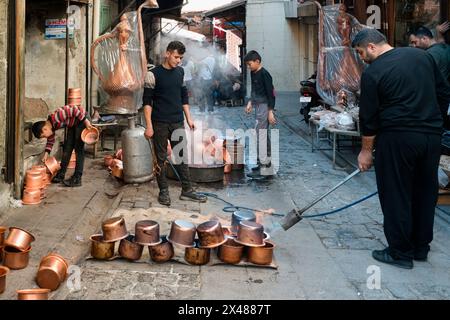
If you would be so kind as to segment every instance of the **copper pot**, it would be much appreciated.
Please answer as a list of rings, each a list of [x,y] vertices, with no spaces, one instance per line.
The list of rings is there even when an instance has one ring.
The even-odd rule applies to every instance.
[[[20,251],[16,248],[10,247],[5,246],[3,250],[4,251],[3,264],[9,268],[12,269],[16,270],[26,268],[29,262],[29,252],[31,251],[31,247],[30,247],[25,251]]]
[[[110,167],[113,163],[114,157],[111,155],[108,155],[104,156],[104,164],[106,167]]]
[[[6,276],[9,272],[9,268],[4,266],[0,266],[0,294],[4,292],[5,291],[6,283]]]
[[[3,260],[4,254],[4,247],[2,246],[0,246],[0,262],[4,261]]]
[[[223,245],[219,247],[219,249],[218,256],[220,260],[226,263],[232,264],[236,264],[240,262],[241,261],[244,249],[244,246],[238,243],[233,239],[229,238]]]
[[[222,227],[219,221],[208,221],[201,224],[197,227],[197,231],[200,245],[200,247],[205,248],[214,248],[219,246],[226,242],[226,239],[223,233]]]
[[[8,228],[3,226],[0,226],[0,246],[3,246],[5,238],[5,235]]]
[[[59,163],[58,162],[55,157],[48,157],[44,163],[47,168],[48,172],[52,174],[52,176],[56,175],[56,174],[60,169],[61,168]]]
[[[107,242],[103,241],[103,235],[99,234],[95,234],[97,235],[93,235],[90,237],[91,243],[91,256],[96,259],[103,260],[107,260],[113,257],[114,256],[114,252],[115,242]]]
[[[194,241],[196,232],[196,226],[190,222],[181,220],[176,220],[172,222],[170,234],[166,239],[173,244],[178,245],[185,247],[194,247],[195,245]]]
[[[121,179],[123,178],[123,163],[122,161],[117,159],[113,159],[111,167],[111,174],[115,177]]]
[[[116,217],[105,220],[102,224],[103,237],[103,241],[108,242],[113,242],[126,238],[129,234],[129,233],[126,228],[125,221],[122,215],[118,217]]]
[[[174,256],[174,252],[172,244],[168,241],[166,236],[161,237],[161,241],[162,240],[160,244],[154,246],[150,246],[148,247],[150,256],[153,261],[156,262],[164,262],[168,261]]]
[[[264,239],[264,229],[262,225],[258,223],[250,221],[241,221],[238,229],[236,242],[237,242],[246,246],[255,247],[265,246]]]
[[[15,248],[19,250],[20,251],[27,251],[30,247],[31,241],[32,243],[35,239],[35,238],[32,234],[27,231],[17,227],[10,227],[8,236],[4,242],[5,248],[6,246]]]
[[[142,221],[138,221],[135,226],[136,242],[142,245],[153,246],[161,243],[159,228],[159,224],[155,221],[149,220],[144,220]]]
[[[31,170],[34,171],[39,172],[43,179],[47,178],[45,176],[47,172],[47,167],[44,165],[35,165],[31,167]]]
[[[89,145],[95,144],[98,141],[99,137],[99,131],[97,128],[93,127],[91,128],[86,128],[82,131],[81,136],[82,141]]]
[[[41,203],[41,192],[40,188],[35,189],[31,189],[25,188],[23,195],[22,202],[23,204],[28,205],[33,205]]]
[[[134,235],[130,235],[126,238],[121,240],[120,242],[119,249],[119,253],[122,257],[132,261],[141,259],[142,254],[143,250],[143,246],[135,242],[135,237]]]
[[[25,183],[26,188],[29,189],[39,189],[43,187],[44,186],[43,181],[43,176],[40,171],[32,170],[28,170],[26,174]]]
[[[18,290],[16,291],[18,295],[18,300],[48,300],[49,296],[50,289],[26,289],[22,290]]]
[[[44,288],[52,290],[56,290],[62,282],[66,279],[68,270],[68,264],[64,258],[59,255],[54,253],[51,253],[45,257],[41,260],[36,278],[36,281],[40,288]]]
[[[195,247],[186,247],[185,250],[185,261],[186,261],[191,264],[196,265],[203,265],[208,263],[210,259],[210,249],[208,248],[202,248],[198,247],[199,243],[200,242],[195,241]]]
[[[256,222],[256,216],[253,212],[249,211],[234,211],[232,214],[231,224],[232,226],[232,232],[236,234],[237,234],[239,227],[240,222],[243,221],[251,221]]]
[[[248,250],[248,261],[255,264],[262,265],[268,265],[272,263],[273,256],[273,252],[276,245],[271,242],[266,242],[264,246],[262,247],[250,247]]]

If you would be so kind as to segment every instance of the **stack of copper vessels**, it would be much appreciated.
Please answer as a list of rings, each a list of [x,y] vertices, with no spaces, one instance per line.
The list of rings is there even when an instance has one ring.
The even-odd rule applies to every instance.
[[[82,100],[81,93],[81,88],[69,88],[68,91],[68,105],[77,105],[75,106],[81,105],[81,98]]]
[[[31,205],[35,204],[39,204],[46,196],[46,190],[52,179],[52,175],[47,170],[46,166],[42,165],[37,165],[28,170],[27,170],[25,178],[25,187],[22,200],[23,204]]]

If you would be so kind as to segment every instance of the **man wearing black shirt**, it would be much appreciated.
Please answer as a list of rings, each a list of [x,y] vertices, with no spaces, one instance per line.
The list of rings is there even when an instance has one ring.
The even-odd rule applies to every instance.
[[[430,54],[415,48],[393,48],[388,44],[384,35],[374,29],[364,29],[357,34],[352,44],[356,49],[362,60],[371,65],[362,74],[361,82],[360,119],[362,135],[362,149],[358,157],[358,164],[361,171],[366,171],[373,165],[372,151],[376,149],[375,162],[376,178],[380,202],[384,217],[384,230],[388,245],[386,249],[373,251],[372,255],[376,260],[410,270],[413,266],[413,259],[426,261],[433,235],[434,212],[437,199],[438,187],[437,172],[440,155],[440,144],[442,129],[442,118],[440,108],[445,108],[450,101],[450,89]]]
[[[168,184],[166,176],[165,163],[167,156],[167,146],[169,138],[173,149],[179,143],[186,144],[186,135],[184,127],[184,116],[185,114],[187,123],[191,130],[195,129],[194,123],[190,115],[187,90],[183,80],[184,76],[184,70],[179,65],[185,51],[185,47],[180,41],[172,41],[167,48],[164,63],[151,70],[152,76],[146,78],[154,80],[144,88],[144,95],[143,100],[146,125],[145,135],[147,139],[153,138],[153,142],[156,154],[157,164],[160,170],[157,174],[157,178],[158,186],[160,190],[158,199],[159,203],[169,206],[171,202],[169,194]],[[186,162],[182,161],[175,167],[181,178],[182,188],[180,199],[185,200],[192,200],[202,202],[206,202],[206,197],[198,194],[194,192],[190,182],[189,168]],[[181,141],[175,138],[176,135],[181,136]],[[179,156],[183,157],[182,149]]]

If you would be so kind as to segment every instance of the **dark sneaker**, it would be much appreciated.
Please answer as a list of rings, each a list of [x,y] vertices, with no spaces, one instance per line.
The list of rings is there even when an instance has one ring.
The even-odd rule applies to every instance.
[[[66,180],[63,181],[64,185],[68,187],[78,187],[82,185],[81,180],[81,176],[73,175],[70,179]]]
[[[207,201],[207,197],[203,195],[201,195],[197,193],[193,190],[189,190],[191,191],[182,191],[181,195],[180,196],[180,200],[187,200],[199,202],[203,202],[202,203]]]
[[[253,172],[260,171],[260,165],[258,165],[256,166],[251,169],[252,171]]]
[[[65,177],[65,173],[59,172],[58,172],[54,178],[53,178],[51,182],[54,183],[59,183],[63,182]]]
[[[386,249],[382,250],[376,250],[372,251],[372,256],[375,260],[398,267],[406,269],[411,269],[413,268],[413,264],[412,260],[396,259],[393,258],[389,253],[389,251],[387,247]]]
[[[168,190],[163,190],[159,192],[158,201],[161,205],[169,206],[171,205],[171,201]]]
[[[254,171],[246,175],[248,178],[256,180],[262,180],[267,178],[267,176],[262,175],[260,171],[261,170],[256,170],[258,171]]]
[[[427,254],[416,254],[415,252],[414,256],[414,260],[421,261],[427,261]]]

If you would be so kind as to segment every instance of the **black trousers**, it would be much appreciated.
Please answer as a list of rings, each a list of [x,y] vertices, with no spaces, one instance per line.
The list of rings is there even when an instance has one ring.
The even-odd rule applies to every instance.
[[[76,165],[74,175],[82,176],[83,172],[85,155],[84,148],[85,145],[81,138],[81,134],[85,127],[84,122],[77,121],[73,127],[68,128],[67,133],[67,138],[64,144],[63,153],[61,161],[61,173],[65,174],[68,165],[71,157],[72,152],[75,148],[76,158]]]
[[[437,172],[440,158],[440,135],[410,132],[383,132],[377,136],[375,160],[376,177],[380,202],[384,217],[384,231],[389,247],[390,254],[396,259],[412,259],[414,254],[426,255],[430,249],[429,245],[433,239],[433,230],[435,207],[437,202],[438,186]]]
[[[154,131],[153,142],[155,149],[155,153],[157,158],[157,162],[162,171],[157,176],[157,182],[160,190],[168,190],[168,183],[166,175],[166,168],[164,165],[167,155],[167,144],[168,139],[171,140],[171,146],[173,150],[179,143],[184,144],[179,154],[182,159],[183,155],[183,148],[187,148],[186,131],[185,133],[184,122],[172,123],[166,123],[153,121],[153,127]],[[180,176],[183,191],[188,191],[192,189],[190,181],[189,167],[186,160],[181,163],[174,166]],[[172,141],[172,135],[176,129],[177,131],[174,137]],[[180,140],[175,140],[178,138],[177,135],[182,137]]]

